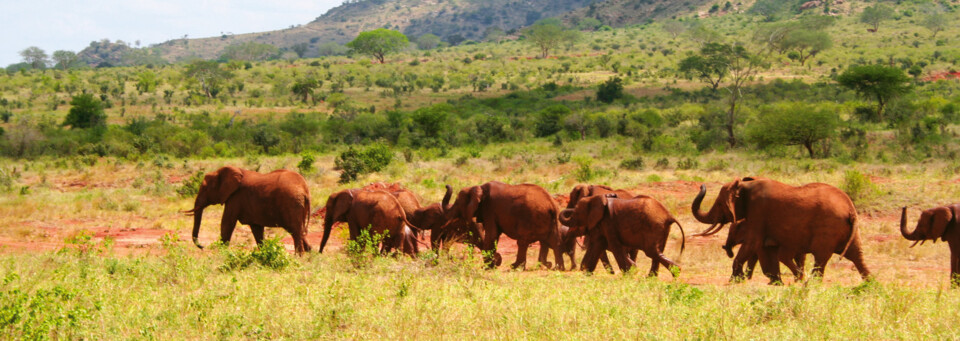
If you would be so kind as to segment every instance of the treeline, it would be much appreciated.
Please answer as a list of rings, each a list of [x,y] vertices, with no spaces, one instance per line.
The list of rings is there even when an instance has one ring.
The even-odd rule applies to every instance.
[[[577,140],[615,138],[630,144],[637,154],[695,155],[703,152],[729,150],[724,93],[707,88],[695,91],[673,90],[670,94],[640,98],[621,93],[609,103],[590,97],[575,101],[555,99],[580,89],[550,83],[536,90],[515,92],[502,97],[481,99],[470,96],[411,111],[364,109],[333,114],[297,112],[256,120],[218,112],[187,113],[178,109],[148,117],[133,117],[123,124],[107,124],[100,102],[93,96],[76,95],[66,121],[58,121],[52,116],[38,115],[16,121],[1,133],[0,148],[5,156],[19,158],[83,155],[114,156],[130,159],[167,155],[180,158],[234,157],[259,154],[330,153],[348,145],[381,144],[412,157],[431,158],[449,155],[456,148],[469,150],[480,145],[517,141],[548,140],[558,146]],[[859,101],[855,92],[832,83],[813,83],[777,80],[747,88],[734,130],[743,147],[776,156],[832,157],[847,160],[902,161],[938,157],[953,159],[959,157],[953,125],[960,123],[960,89],[956,82],[930,83],[888,105],[883,118],[877,118],[874,104]]]

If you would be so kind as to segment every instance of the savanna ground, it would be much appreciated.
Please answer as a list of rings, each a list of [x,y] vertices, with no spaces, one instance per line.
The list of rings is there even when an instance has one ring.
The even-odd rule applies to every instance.
[[[556,147],[544,142],[486,147],[477,158],[404,162],[399,156],[386,170],[340,186],[331,155],[318,157],[315,171],[306,175],[316,209],[333,191],[374,182],[400,183],[422,196],[423,205],[441,200],[444,183],[458,188],[491,180],[537,183],[552,193],[565,194],[582,179],[650,195],[664,203],[679,219],[688,236],[685,254],[679,255],[680,232],[674,227],[665,254],[683,265],[678,279],[663,270],[657,279],[644,278],[650,260],[640,255],[638,273],[619,274],[547,271],[530,262],[524,272],[508,270],[506,265],[491,271],[482,270],[478,251],[459,246],[439,256],[427,253],[414,260],[404,257],[347,256],[343,229],[334,229],[334,241],[325,253],[294,257],[290,237],[280,229],[269,230],[268,237],[281,238],[291,261],[288,266],[253,265],[244,269],[235,265],[254,245],[248,227],[238,227],[230,248],[196,249],[189,241],[191,219],[179,212],[192,206],[192,197],[176,194],[180,184],[197,171],[232,164],[264,171],[281,168],[295,169],[299,156],[257,157],[242,159],[177,160],[136,164],[112,159],[41,159],[4,165],[14,173],[16,189],[0,196],[0,321],[3,335],[13,338],[160,339],[342,338],[359,339],[507,338],[564,339],[582,338],[681,339],[890,339],[913,338],[950,339],[960,337],[952,327],[960,320],[960,291],[948,289],[949,253],[945,244],[926,245],[911,249],[897,232],[900,206],[910,206],[911,229],[922,208],[949,203],[960,194],[956,169],[952,164],[934,162],[912,165],[843,164],[829,160],[772,159],[744,153],[705,154],[693,169],[677,169],[678,159],[667,158],[670,165],[639,171],[621,170],[614,161],[631,156],[621,141],[611,140],[564,144],[566,151],[597,157],[586,175],[582,164],[558,161]],[[795,282],[786,275],[786,286],[770,287],[762,275],[740,284],[728,284],[731,262],[720,248],[726,232],[710,237],[688,237],[707,226],[695,222],[688,207],[702,182],[709,188],[705,205],[711,204],[721,183],[742,175],[763,175],[789,183],[826,182],[856,193],[865,257],[877,280],[863,284],[849,261],[833,258],[822,281]],[[218,237],[219,207],[212,207],[205,213],[200,242],[208,246]],[[507,265],[515,258],[516,245],[505,238],[499,245]],[[312,220],[309,241],[317,248],[321,234],[320,218]],[[846,171],[855,169],[869,176],[869,182],[853,183]],[[538,246],[532,246],[529,259],[534,263]]]

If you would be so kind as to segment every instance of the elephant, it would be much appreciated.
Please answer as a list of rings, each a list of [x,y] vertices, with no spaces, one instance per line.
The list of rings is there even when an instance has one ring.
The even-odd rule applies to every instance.
[[[569,194],[569,201],[565,209],[573,209],[581,199],[597,195],[615,194],[618,198],[631,198],[635,197],[631,192],[621,189],[615,190],[608,186],[600,185],[587,185],[581,184],[574,187]],[[575,256],[577,238],[565,238],[562,245],[562,249],[561,253],[568,255],[571,260],[571,264],[570,269],[573,270],[576,266]],[[612,273],[613,270],[606,252],[600,252],[600,260],[608,271]],[[639,250],[634,249],[629,251],[630,258],[635,262]],[[588,248],[586,239],[583,248]],[[581,263],[581,270],[583,268]]]
[[[951,287],[960,287],[960,225],[958,225],[958,212],[960,212],[960,204],[953,204],[951,205],[938,207],[929,209],[922,211],[921,215],[913,232],[907,232],[907,207],[903,207],[900,224],[900,231],[903,237],[908,240],[914,241],[912,247],[927,240],[932,240],[935,242],[939,239],[947,242],[951,253],[950,260],[951,270],[950,279]]]
[[[324,233],[321,241],[320,252],[322,252],[330,236],[333,224],[337,222],[347,222],[349,226],[349,240],[357,240],[361,230],[370,227],[370,234],[387,234],[380,251],[386,253],[395,248],[411,256],[415,256],[419,251],[418,240],[414,231],[418,229],[414,224],[410,223],[407,219],[400,201],[389,192],[378,190],[346,189],[330,195],[326,203],[326,213],[324,219]]]
[[[586,235],[587,250],[582,263],[586,271],[591,272],[595,270],[600,255],[609,249],[613,254],[621,271],[627,272],[635,265],[635,261],[628,256],[630,250],[642,250],[652,261],[648,276],[656,276],[661,264],[669,269],[679,266],[673,261],[667,258],[663,254],[671,225],[676,224],[681,231],[681,256],[685,248],[685,234],[682,227],[663,205],[655,199],[647,196],[632,198],[617,198],[615,194],[609,195],[596,195],[578,201],[573,209],[564,209],[558,218],[563,225],[570,226],[570,230],[564,238],[569,239],[581,235]],[[671,272],[675,277],[678,273]]]
[[[431,230],[430,240],[432,249],[437,250],[442,247],[449,247],[449,242],[456,240],[461,240],[469,235],[469,231],[465,223],[459,222],[445,227],[445,211],[450,209],[449,201],[452,196],[452,186],[446,185],[446,191],[441,202],[417,208],[411,215],[408,215],[408,220],[422,230]],[[479,246],[479,241],[472,239],[467,241]]]
[[[815,263],[812,274],[816,277],[822,277],[826,264],[834,252],[852,261],[863,279],[868,280],[870,273],[863,260],[862,248],[856,223],[857,212],[850,198],[836,187],[821,183],[812,183],[797,187],[764,178],[744,177],[723,185],[711,209],[706,213],[700,212],[700,205],[706,193],[706,186],[702,185],[699,193],[692,204],[693,215],[699,222],[712,225],[699,235],[708,235],[716,233],[727,223],[731,224],[726,243],[723,247],[729,256],[733,257],[732,248],[738,244],[742,244],[734,260],[731,281],[739,281],[743,276],[743,263],[753,257],[758,257],[763,271],[773,284],[781,284],[778,260],[786,264],[802,280],[802,272],[795,261],[809,253],[813,254]]]
[[[560,226],[557,219],[558,205],[547,191],[537,185],[525,184],[514,185],[493,181],[481,185],[464,188],[459,192],[455,201],[445,212],[444,231],[457,223],[465,223],[480,241],[479,249],[483,252],[483,260],[486,268],[490,269],[500,264],[502,259],[496,251],[496,244],[501,234],[505,234],[511,238],[517,240],[518,250],[517,258],[512,268],[523,268],[525,264],[529,245],[534,242],[540,242],[540,250],[538,260],[549,269],[553,265],[546,260],[549,248],[553,249],[558,268],[563,270],[563,259],[560,250]],[[442,206],[448,206],[445,201]]]
[[[192,236],[194,244],[199,248],[203,248],[198,239],[203,212],[206,206],[224,204],[224,209],[221,221],[221,234],[220,241],[225,244],[229,243],[237,223],[249,225],[259,247],[263,241],[265,227],[281,227],[291,234],[297,255],[312,250],[306,239],[310,214],[310,196],[309,189],[303,177],[294,171],[278,170],[265,174],[230,166],[227,166],[206,174],[200,185],[193,209],[184,212],[194,217]]]

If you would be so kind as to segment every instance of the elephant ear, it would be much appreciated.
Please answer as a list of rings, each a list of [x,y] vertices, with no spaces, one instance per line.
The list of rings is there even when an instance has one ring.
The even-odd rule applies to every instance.
[[[354,197],[352,190],[348,190],[342,191],[332,199],[334,201],[332,206],[328,202],[328,207],[329,213],[331,218],[337,221],[345,220],[344,217],[349,211],[352,206],[352,204]]]
[[[739,219],[736,214],[736,209],[737,203],[741,195],[742,183],[740,179],[735,179],[728,189],[727,197],[723,199],[725,204],[723,206],[731,220],[731,222],[736,223]]]
[[[609,199],[604,196],[595,196],[591,198],[587,207],[587,216],[585,227],[585,231],[589,231],[597,227],[605,215],[607,215],[609,210]]]
[[[243,178],[243,172],[239,168],[231,167],[223,167],[218,173],[218,203],[225,203],[232,194],[240,188]]]
[[[568,208],[576,207],[575,206],[580,199],[585,197],[589,195],[588,190],[588,186],[583,184],[575,186],[570,195]]]
[[[948,207],[942,207],[935,210],[932,217],[929,230],[930,234],[924,237],[935,240],[942,237],[947,227],[955,218],[953,209]]]
[[[483,187],[479,186],[474,186],[469,190],[468,195],[468,201],[464,208],[463,214],[463,218],[470,220],[470,219],[475,218],[484,193]]]

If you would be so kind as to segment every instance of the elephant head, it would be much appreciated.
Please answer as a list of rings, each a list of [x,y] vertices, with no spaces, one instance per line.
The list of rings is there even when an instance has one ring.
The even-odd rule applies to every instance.
[[[743,191],[755,178],[747,177],[741,179],[737,179],[722,186],[716,199],[709,211],[705,213],[701,212],[700,207],[706,192],[706,185],[701,185],[700,191],[694,200],[691,207],[693,215],[699,222],[712,225],[696,236],[708,236],[717,233],[728,223],[732,223],[726,243],[723,247],[729,257],[733,257],[732,247],[742,242],[744,232],[739,229],[745,217],[745,207]]]
[[[458,224],[463,224],[467,225],[469,231],[482,240],[483,237],[482,232],[478,225],[477,213],[483,200],[485,199],[484,190],[483,186],[471,186],[463,189],[459,192],[455,201],[448,206],[448,199],[441,203],[444,208],[444,218],[445,222],[441,229],[447,230]]]
[[[900,224],[900,231],[903,237],[908,240],[915,241],[911,247],[919,243],[928,240],[933,240],[935,243],[938,238],[945,240],[945,234],[948,228],[955,224],[956,220],[956,213],[953,207],[946,206],[926,210],[922,212],[919,220],[913,232],[907,232],[907,207],[902,207],[902,214]]]
[[[321,254],[328,240],[334,223],[347,221],[347,215],[353,203],[355,189],[348,189],[334,193],[329,196],[325,206],[326,210],[324,218],[324,230],[319,251]]]
[[[206,174],[199,188],[193,209],[186,211],[187,215],[194,215],[194,221],[192,235],[193,241],[197,247],[202,249],[204,247],[198,242],[199,229],[201,224],[203,211],[207,206],[214,205],[223,204],[241,187],[243,179],[243,171],[236,167],[231,167],[227,166]]]
[[[423,230],[431,230],[431,246],[435,249],[440,246],[440,242],[461,232],[459,226],[447,226],[446,213],[451,207],[449,203],[452,193],[452,186],[446,185],[446,191],[441,202],[422,207],[414,211],[412,216],[407,217],[411,223]]]
[[[605,215],[607,215],[610,196],[605,195],[603,196],[592,196],[585,200],[579,200],[573,209],[565,209],[561,211],[558,218],[561,224],[570,228],[562,235],[562,245],[572,245],[572,239],[585,235],[596,228]]]

